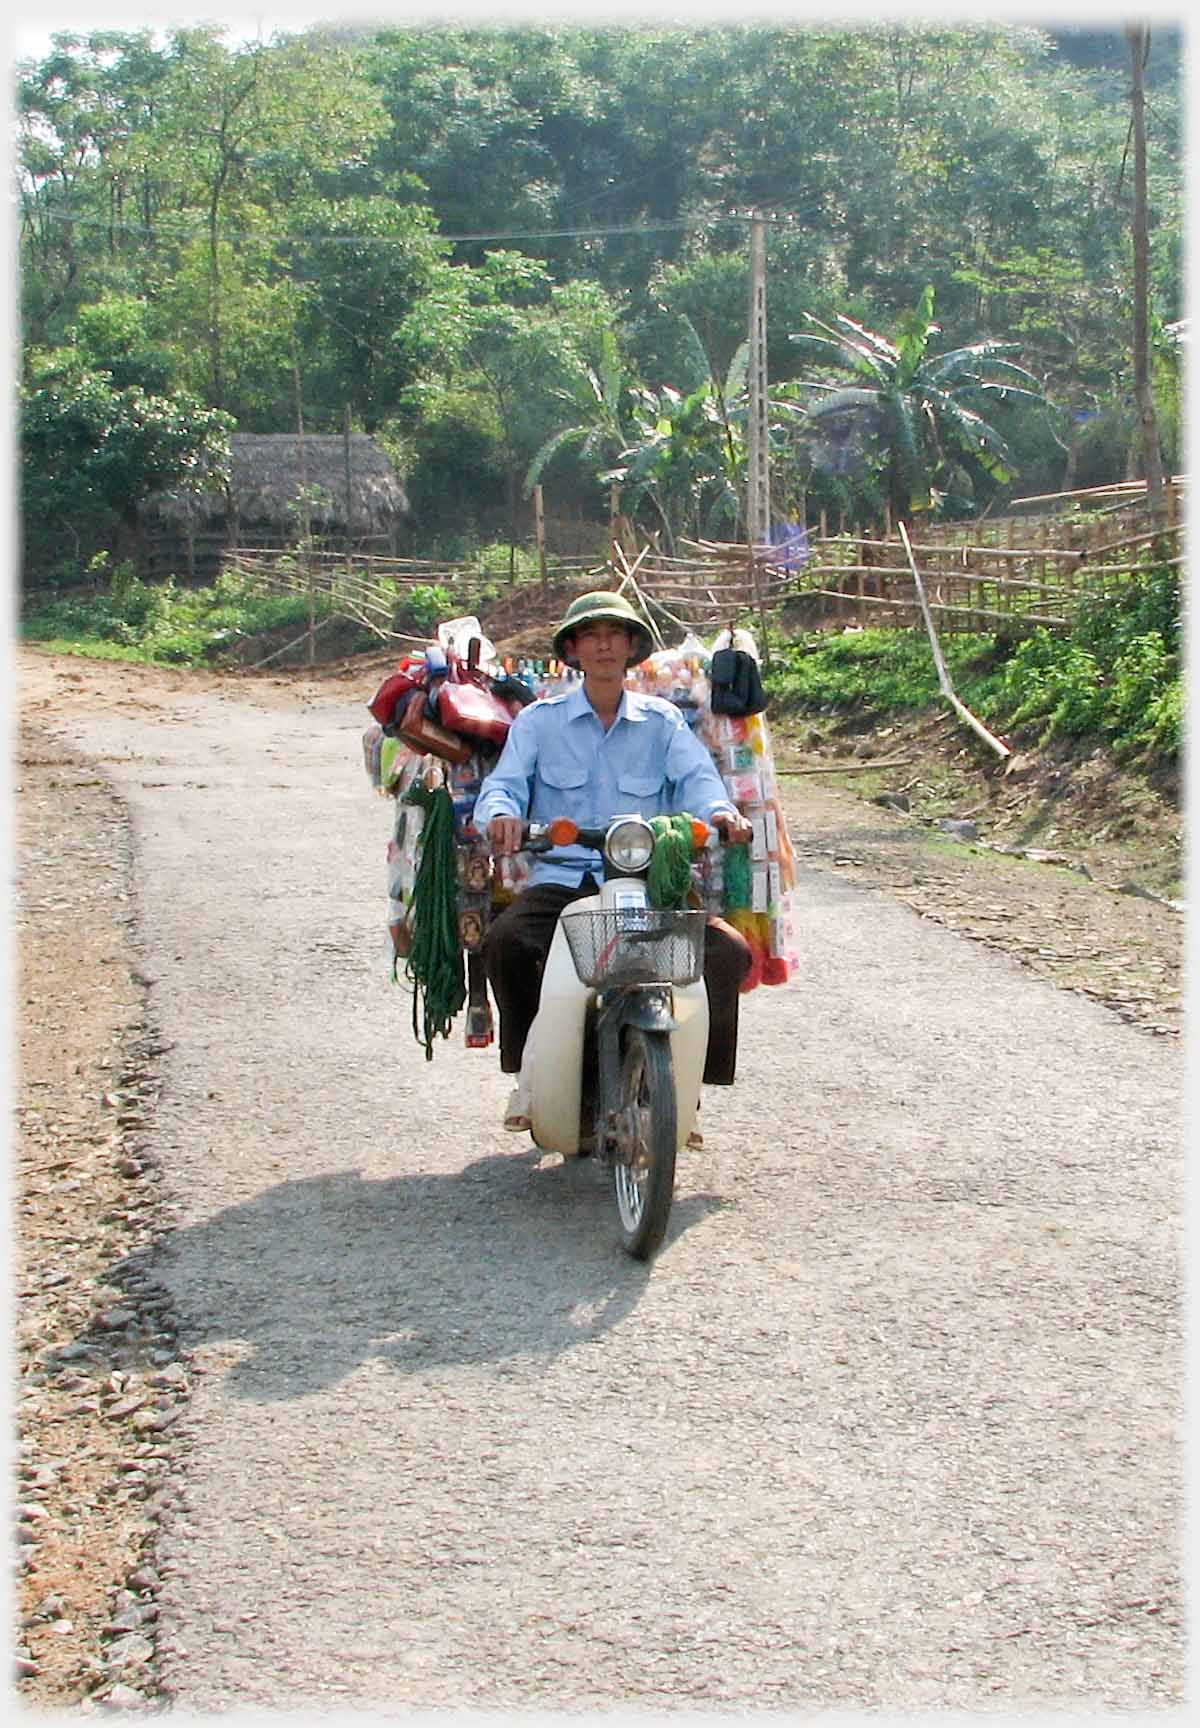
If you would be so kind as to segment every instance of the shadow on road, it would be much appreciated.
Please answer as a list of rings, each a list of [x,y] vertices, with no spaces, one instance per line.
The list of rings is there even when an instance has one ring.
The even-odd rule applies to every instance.
[[[609,1173],[586,1161],[566,1163],[530,1151],[483,1158],[460,1170],[365,1180],[359,1172],[334,1172],[280,1184],[197,1225],[175,1231],[155,1258],[135,1257],[124,1268],[135,1280],[149,1272],[169,1289],[187,1347],[226,1339],[249,1345],[249,1352],[229,1373],[228,1388],[254,1401],[287,1400],[335,1384],[366,1360],[384,1361],[401,1374],[509,1360],[549,1359],[583,1345],[621,1323],[635,1308],[655,1271],[630,1259],[620,1247]],[[681,1233],[723,1203],[717,1195],[678,1196],[660,1262]]]

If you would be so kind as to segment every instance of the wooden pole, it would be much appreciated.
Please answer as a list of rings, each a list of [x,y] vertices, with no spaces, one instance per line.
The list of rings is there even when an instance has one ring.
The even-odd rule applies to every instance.
[[[662,634],[652,616],[644,596],[636,580],[636,572],[651,549],[649,541],[631,566],[619,542],[614,540],[613,546],[623,573],[617,591],[622,594],[627,586],[631,589],[636,603],[640,609],[653,639],[660,649],[663,645]]]
[[[1163,513],[1163,471],[1159,431],[1150,378],[1149,347],[1149,319],[1150,301],[1144,70],[1149,48],[1149,27],[1143,22],[1126,26],[1131,66],[1131,120],[1134,143],[1134,190],[1132,232],[1134,263],[1134,320],[1132,336],[1134,396],[1139,418],[1142,469],[1147,489],[1147,502],[1152,514]]]
[[[956,694],[946,668],[927,602],[924,586],[914,558],[905,525],[901,521],[897,526],[908,558],[937,671],[940,689],[955,711],[977,735],[1004,759],[1012,755],[1010,748],[993,734],[969,711]]]
[[[344,429],[343,434],[344,452],[346,564],[348,574],[351,568],[350,561],[351,546],[353,537],[353,495],[351,443],[351,407],[347,401],[344,410]]]
[[[547,587],[547,568],[543,487],[539,484],[533,488],[533,496],[536,536],[539,564],[540,581],[544,595]]]
[[[294,321],[291,330],[291,344],[296,405],[301,509],[302,555],[308,578],[307,662],[311,667],[315,662],[315,578],[311,562],[309,504],[307,480],[305,434],[300,369]]]

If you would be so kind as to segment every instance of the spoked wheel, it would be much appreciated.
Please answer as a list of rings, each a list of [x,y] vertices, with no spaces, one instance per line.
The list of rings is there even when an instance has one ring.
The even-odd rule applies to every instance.
[[[625,1249],[635,1258],[646,1259],[658,1248],[664,1238],[673,1197],[676,1151],[676,1102],[669,1034],[632,1027],[627,1029],[616,1123],[617,1155],[613,1162],[615,1195]]]

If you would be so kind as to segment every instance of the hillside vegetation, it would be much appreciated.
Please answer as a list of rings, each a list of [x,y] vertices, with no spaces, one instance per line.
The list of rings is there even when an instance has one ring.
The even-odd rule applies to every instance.
[[[746,485],[748,211],[765,217],[768,405],[774,510],[789,520],[825,507],[869,522],[900,485],[921,509],[969,516],[1014,494],[1125,478],[1137,442],[1132,363],[1130,48],[1122,32],[997,24],[862,26],[408,28],[337,26],[239,45],[211,26],[62,33],[47,58],[18,66],[22,492],[26,583],[75,583],[96,552],[126,556],[140,505],[160,488],[219,484],[231,432],[370,432],[393,454],[411,500],[413,549],[446,557],[530,532],[528,492],[536,479],[558,516],[606,520],[612,495],[645,532],[731,534],[741,529]],[[1151,369],[1165,461],[1178,468],[1183,216],[1179,32],[1154,28],[1146,66]]]

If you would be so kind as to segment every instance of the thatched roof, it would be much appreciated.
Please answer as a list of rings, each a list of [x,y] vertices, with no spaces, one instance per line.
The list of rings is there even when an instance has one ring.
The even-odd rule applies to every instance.
[[[351,526],[356,535],[385,532],[408,513],[408,501],[402,482],[384,451],[368,434],[341,435],[233,434],[229,493],[216,488],[197,494],[178,490],[158,495],[147,503],[147,512],[165,521],[194,526],[233,514],[243,526],[259,523],[296,529],[298,501],[303,486],[310,496],[310,521],[319,532],[347,527],[347,441],[350,476]]]

